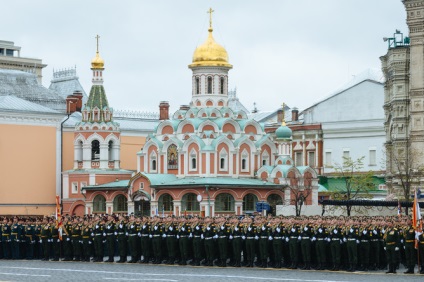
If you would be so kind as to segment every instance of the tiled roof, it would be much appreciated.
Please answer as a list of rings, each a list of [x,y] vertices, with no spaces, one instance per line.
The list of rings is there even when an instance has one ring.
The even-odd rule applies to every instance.
[[[0,109],[3,110],[15,111],[24,112],[28,112],[49,113],[58,113],[59,115],[59,112],[50,108],[19,98],[15,96],[9,95],[5,96],[0,96]]]

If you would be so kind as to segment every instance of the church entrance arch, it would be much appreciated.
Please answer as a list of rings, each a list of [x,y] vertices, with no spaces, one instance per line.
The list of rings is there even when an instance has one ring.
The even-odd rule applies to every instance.
[[[133,199],[134,203],[134,214],[137,216],[150,216],[151,203],[150,202],[150,197],[144,193],[140,192],[136,194],[135,194]]]

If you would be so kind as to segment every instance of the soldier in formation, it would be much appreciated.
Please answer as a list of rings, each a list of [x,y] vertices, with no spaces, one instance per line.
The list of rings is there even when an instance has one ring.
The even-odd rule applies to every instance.
[[[0,220],[0,259],[32,259],[73,261],[114,262],[115,255],[119,257],[118,263],[186,264],[224,267],[228,266],[239,267],[272,267],[277,268],[331,270],[364,271],[382,269],[388,269],[387,273],[395,273],[401,263],[405,265],[405,274],[412,274],[418,261],[417,251],[414,247],[417,239],[420,257],[424,257],[424,241],[423,234],[414,229],[408,217],[322,217],[318,216],[306,217],[250,217],[222,216],[201,218],[196,216],[184,217],[137,217],[133,215],[88,215],[83,217],[65,216],[61,225],[53,218],[46,217],[42,218],[5,217]],[[423,264],[424,260],[420,260],[420,273],[424,275]]]

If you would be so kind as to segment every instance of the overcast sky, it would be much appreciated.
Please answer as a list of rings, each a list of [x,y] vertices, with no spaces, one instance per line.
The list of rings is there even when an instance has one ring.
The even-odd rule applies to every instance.
[[[230,89],[237,87],[238,97],[248,109],[252,109],[255,101],[259,110],[266,111],[276,110],[283,101],[291,107],[306,108],[346,83],[355,75],[369,68],[380,68],[380,56],[386,53],[388,44],[381,39],[392,36],[396,28],[407,34],[405,10],[401,0],[289,0],[262,1],[236,0],[184,0],[143,1],[81,0],[64,1],[52,0],[20,0],[1,3],[1,19],[0,40],[14,41],[16,45],[22,47],[21,56],[40,58],[47,66],[43,73],[43,85],[49,87],[53,70],[76,66],[80,81],[88,95],[91,85],[90,63],[95,54],[96,45],[95,36],[100,35],[100,53],[105,62],[104,83],[110,106],[116,109],[127,109],[157,112],[159,102],[165,100],[170,102],[172,112],[182,104],[189,104],[191,97],[191,70],[187,67],[191,62],[194,49],[207,39],[208,17],[207,11],[211,6],[215,11],[213,15],[214,35],[217,42],[226,48],[233,68],[229,74]]]

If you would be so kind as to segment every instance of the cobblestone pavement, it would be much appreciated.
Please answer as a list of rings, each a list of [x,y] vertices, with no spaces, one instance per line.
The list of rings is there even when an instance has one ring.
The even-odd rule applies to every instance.
[[[0,281],[82,281],[157,281],[172,282],[225,281],[247,282],[252,281],[285,281],[326,282],[386,281],[424,281],[424,274],[405,275],[401,269],[397,274],[386,274],[382,272],[357,272],[353,273],[343,272],[288,270],[284,269],[238,268],[229,267],[225,268],[213,267],[174,266],[158,265],[103,263],[65,262],[51,262],[18,260],[14,261],[0,260]]]

